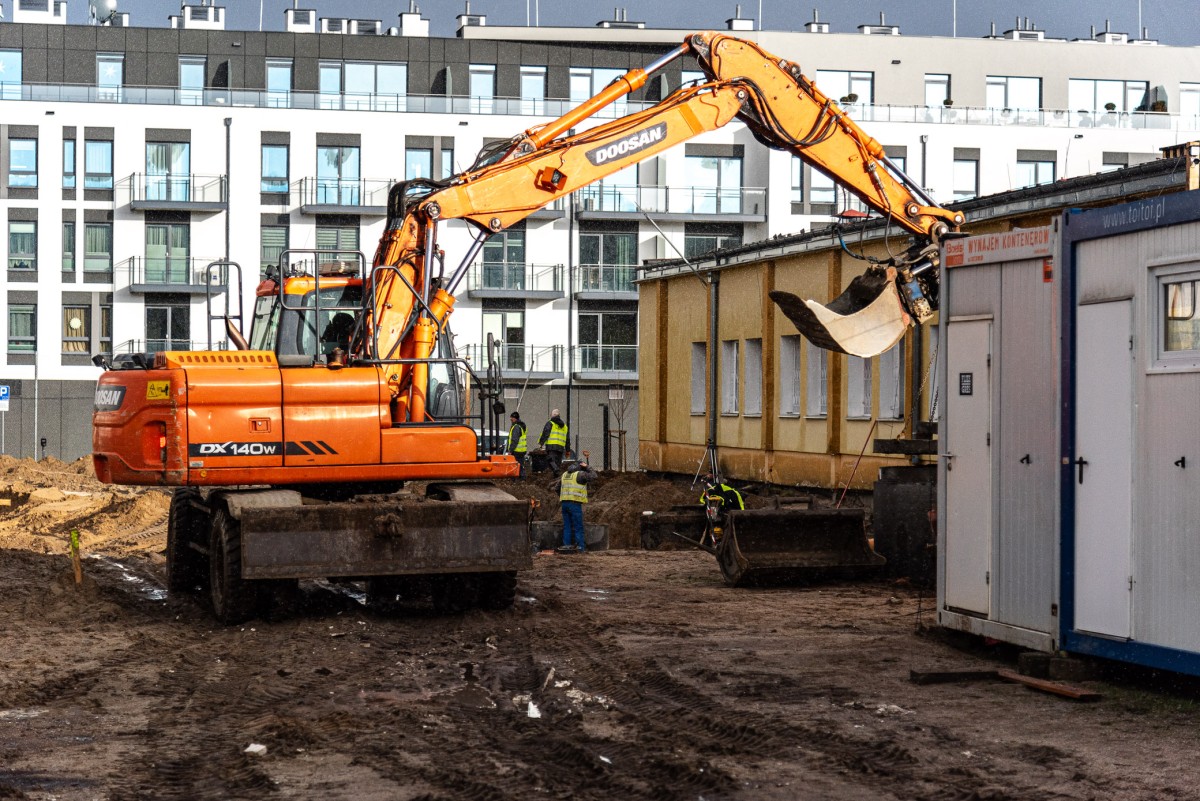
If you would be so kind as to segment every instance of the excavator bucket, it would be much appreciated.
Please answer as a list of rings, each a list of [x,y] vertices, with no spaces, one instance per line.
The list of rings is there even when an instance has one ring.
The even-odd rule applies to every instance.
[[[782,291],[773,291],[768,294],[802,334],[819,347],[866,358],[885,352],[904,335],[912,321],[902,303],[897,286],[895,268],[873,270],[854,278],[846,290],[826,306],[811,300],[804,300],[793,294]]]
[[[730,512],[717,551],[717,561],[726,583],[735,586],[797,582],[837,575],[851,575],[877,568],[886,562],[885,558],[873,551],[866,537],[864,512],[860,509],[792,509],[780,508]]]

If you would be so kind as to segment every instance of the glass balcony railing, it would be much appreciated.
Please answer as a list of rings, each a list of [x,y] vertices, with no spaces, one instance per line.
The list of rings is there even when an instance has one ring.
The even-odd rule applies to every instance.
[[[134,203],[176,202],[183,203],[226,203],[228,199],[226,176],[176,175],[159,175],[136,173],[117,183],[116,190],[127,191],[129,202]]]
[[[581,188],[575,193],[577,208],[582,211],[645,213],[711,214],[766,214],[766,188],[667,187],[655,186],[612,186],[601,183]]]
[[[636,372],[638,368],[638,347],[634,345],[616,345],[582,344],[574,348],[571,372]]]
[[[112,352],[114,354],[122,354],[173,351],[208,350],[210,344],[206,341],[194,341],[186,338],[164,337],[150,337],[145,339],[130,339],[116,345]],[[212,343],[213,350],[228,350],[227,342],[221,341]]]
[[[523,373],[563,374],[563,357],[564,347],[560,345],[536,345],[503,343],[497,347],[497,357],[502,373],[508,374]],[[459,355],[466,359],[471,368],[477,373],[484,373],[487,369],[487,347],[482,344],[471,344],[459,349]]]
[[[119,285],[128,286],[143,284],[176,285],[181,286],[202,286],[212,281],[214,285],[224,287],[227,281],[224,269],[214,271],[210,279],[208,265],[217,259],[154,257],[133,257],[118,264],[115,270]]]
[[[636,293],[637,289],[633,282],[636,272],[636,267],[629,265],[585,265],[578,266],[574,279],[573,292],[632,293]]]
[[[484,263],[472,265],[469,277],[469,290],[495,290],[545,292],[563,292],[563,284],[564,264],[551,265],[516,263]]]
[[[340,179],[336,178],[308,177],[300,180],[294,187],[298,193],[300,206],[386,207],[388,192],[395,181],[375,179]]]
[[[453,97],[399,93],[332,93],[244,89],[207,89],[134,86],[104,87],[76,84],[0,83],[0,100],[95,103],[100,102],[140,105],[198,105],[228,107],[323,109],[366,111],[529,116],[555,118],[578,106],[577,100],[499,97]],[[963,107],[882,105],[846,104],[845,109],[854,120],[873,122],[911,122],[980,125],[1020,125],[1040,127],[1105,127],[1195,132],[1200,126],[1200,115],[1141,111],[1122,112],[1090,111],[1085,112],[1056,109],[1015,110]],[[654,102],[623,100],[599,111],[593,119],[611,119],[651,107]]]

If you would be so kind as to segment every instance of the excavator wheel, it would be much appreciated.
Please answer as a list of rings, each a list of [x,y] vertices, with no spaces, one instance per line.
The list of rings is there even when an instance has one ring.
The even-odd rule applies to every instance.
[[[207,578],[204,557],[197,547],[202,546],[207,530],[207,517],[192,504],[199,498],[199,491],[187,487],[174,490],[170,504],[167,531],[166,562],[166,583],[169,594],[192,593],[207,586]]]
[[[498,611],[510,608],[515,602],[517,579],[517,571],[507,571],[503,572],[483,573],[477,576],[477,582],[479,590],[479,605],[486,610]]]
[[[235,625],[255,617],[259,610],[260,586],[241,578],[241,542],[240,525],[223,506],[213,513],[209,554],[210,598],[215,617],[224,625]]]

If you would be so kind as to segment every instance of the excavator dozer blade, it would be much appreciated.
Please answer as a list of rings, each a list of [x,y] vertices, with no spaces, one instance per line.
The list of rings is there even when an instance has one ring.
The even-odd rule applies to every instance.
[[[803,335],[819,347],[866,358],[885,352],[903,336],[912,321],[902,305],[893,267],[884,271],[874,271],[855,277],[847,289],[827,306],[783,291],[773,291],[768,294]]]
[[[735,586],[800,582],[828,576],[851,575],[880,567],[886,559],[873,551],[866,537],[864,511],[860,509],[762,509],[730,512],[717,552],[718,564],[726,583]]]

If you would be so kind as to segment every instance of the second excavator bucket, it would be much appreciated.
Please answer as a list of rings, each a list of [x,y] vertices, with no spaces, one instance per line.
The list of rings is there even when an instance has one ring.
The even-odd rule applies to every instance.
[[[881,567],[887,560],[872,550],[865,533],[865,512],[860,509],[780,509],[730,511],[717,552],[718,565],[727,584],[734,585],[786,583],[861,572]]]
[[[773,291],[768,294],[803,335],[819,347],[865,358],[873,357],[891,348],[904,335],[913,320],[906,311],[899,295],[895,268],[872,270],[853,279],[847,289],[827,306],[783,291]]]

